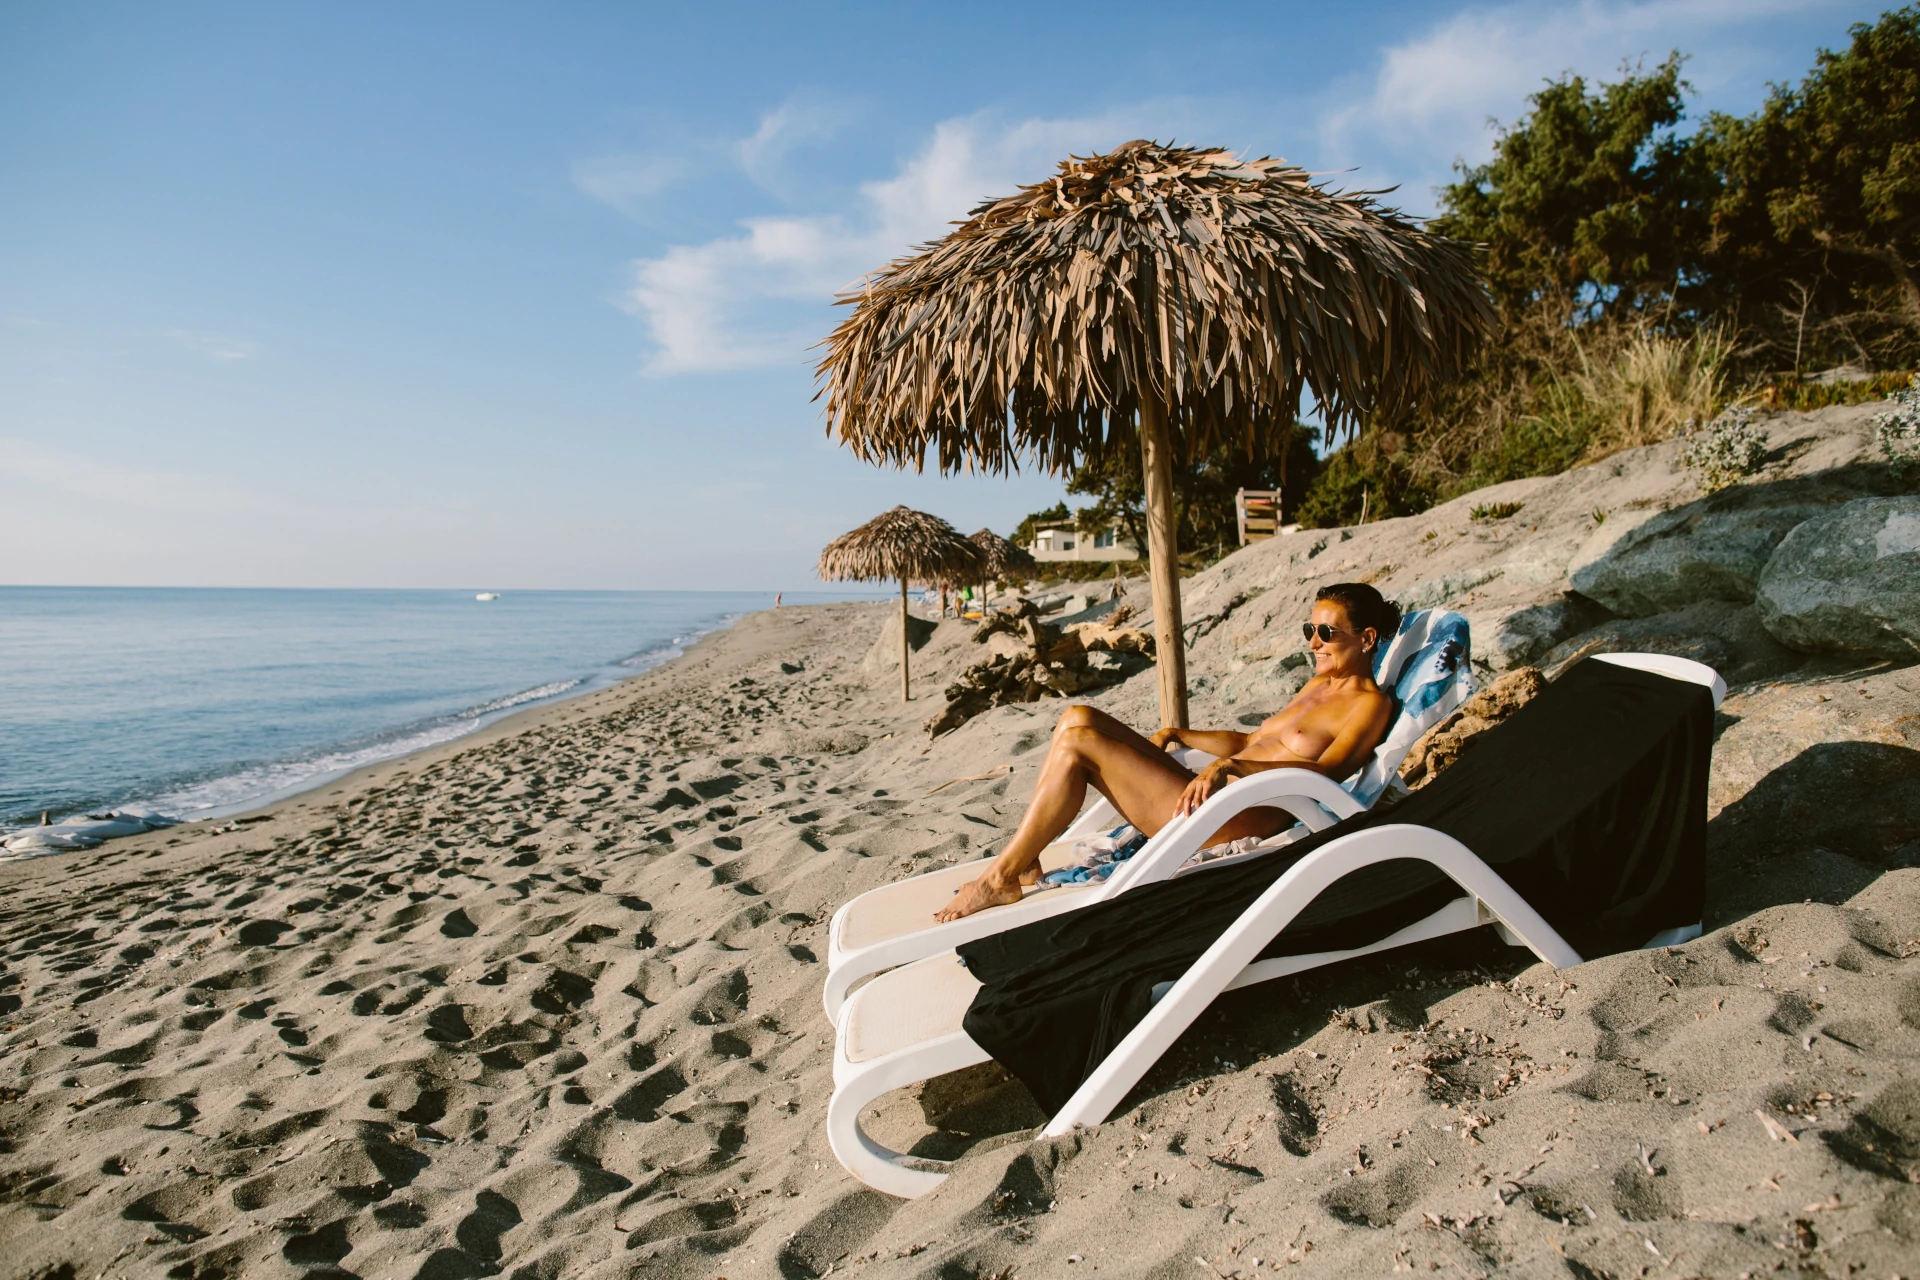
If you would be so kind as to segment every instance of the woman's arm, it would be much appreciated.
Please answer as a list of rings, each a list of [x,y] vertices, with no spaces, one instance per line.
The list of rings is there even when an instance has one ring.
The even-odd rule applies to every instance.
[[[1169,728],[1158,729],[1151,737],[1151,741],[1162,750],[1175,743],[1219,757],[1227,757],[1245,749],[1250,735],[1232,731]]]
[[[1262,748],[1258,757],[1232,755],[1219,758],[1201,770],[1174,807],[1176,817],[1191,813],[1230,781],[1264,771],[1286,767],[1307,769],[1340,781],[1355,770],[1380,743],[1390,720],[1392,700],[1378,694],[1356,701],[1327,747],[1316,757],[1301,756],[1279,745]]]

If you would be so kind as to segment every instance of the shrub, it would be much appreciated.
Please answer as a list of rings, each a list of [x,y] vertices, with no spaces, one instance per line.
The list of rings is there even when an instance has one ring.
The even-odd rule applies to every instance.
[[[1509,518],[1518,513],[1525,505],[1516,501],[1473,506],[1470,512],[1470,520],[1500,520]]]
[[[1752,422],[1752,410],[1745,408],[1732,408],[1720,414],[1702,429],[1690,424],[1685,434],[1680,460],[1683,466],[1696,473],[1703,488],[1709,493],[1728,487],[1759,470],[1768,452],[1765,436]]]
[[[1905,476],[1920,470],[1920,373],[1910,377],[1908,388],[1893,393],[1896,409],[1878,414],[1873,418],[1877,446],[1895,471]]]
[[[1410,469],[1399,437],[1386,433],[1370,433],[1329,455],[1294,516],[1303,528],[1349,527],[1367,521],[1415,514],[1433,505],[1435,495],[1430,485],[1418,479]]]

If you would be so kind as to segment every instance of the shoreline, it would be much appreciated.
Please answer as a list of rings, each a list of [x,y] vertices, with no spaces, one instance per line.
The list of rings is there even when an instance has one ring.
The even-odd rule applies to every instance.
[[[480,712],[472,717],[473,723],[452,736],[340,769],[322,771],[287,786],[277,787],[243,801],[213,805],[184,816],[171,813],[154,801],[132,801],[98,810],[151,812],[173,819],[173,825],[141,834],[152,835],[209,822],[218,823],[246,817],[336,783],[345,783],[363,772],[475,740],[476,736],[526,715],[555,708],[578,699],[613,690],[677,661],[709,636],[723,632],[757,609],[740,613],[722,615],[716,625],[695,632],[685,643],[669,642],[656,651],[662,654],[658,661],[596,683],[594,674],[575,678],[568,687],[556,693],[530,700],[531,705]],[[0,848],[0,863],[66,856],[94,850],[51,850],[13,854]],[[415,723],[448,726],[467,715],[465,710]],[[32,831],[36,824],[26,823],[12,829],[0,823],[0,839]],[[83,819],[96,809],[82,808],[55,820],[55,825]],[[536,686],[505,697],[520,699],[544,686]],[[345,748],[313,748],[322,758]],[[112,837],[106,844],[115,844],[141,836]],[[204,780],[200,785],[208,785],[239,773]],[[401,734],[408,726],[400,726],[382,733]],[[623,666],[639,654],[606,666]],[[269,762],[255,767],[273,768],[277,762]]]
[[[476,749],[567,721],[569,712],[584,710],[612,697],[689,659],[697,649],[747,619],[772,609],[737,614],[730,622],[699,634],[677,654],[651,667],[618,678],[607,684],[510,711],[457,737],[357,766],[340,773],[321,777],[299,789],[194,818],[182,818],[173,826],[108,840],[94,849],[57,851],[0,858],[0,884],[10,869],[45,863],[65,863],[106,854],[141,853],[150,857],[195,835],[222,836],[245,833],[245,829],[326,808],[316,803],[322,797],[345,804],[360,794],[381,789],[418,768],[429,768]],[[220,841],[218,852],[229,851],[230,841]]]

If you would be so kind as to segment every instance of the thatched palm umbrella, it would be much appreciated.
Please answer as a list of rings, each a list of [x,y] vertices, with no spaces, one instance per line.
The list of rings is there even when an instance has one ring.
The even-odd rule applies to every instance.
[[[1037,570],[1037,562],[1027,550],[983,527],[968,539],[981,549],[984,559],[983,610],[987,586],[993,580],[1031,573]]]
[[[1492,308],[1472,266],[1470,246],[1432,235],[1362,194],[1328,193],[1285,162],[1134,141],[1109,154],[1065,161],[1054,178],[979,207],[950,234],[877,272],[841,299],[855,308],[830,336],[819,368],[830,432],[865,460],[923,467],[930,455],[942,471],[1012,469],[1024,455],[1055,473],[1138,440],[1143,462],[1163,722],[1184,727],[1186,706],[1171,468],[1174,449],[1190,454],[1227,442],[1251,444],[1263,429],[1289,430],[1308,391],[1323,413],[1329,437],[1369,421],[1391,421],[1459,368],[1492,321]]]
[[[900,580],[900,639],[901,689],[903,702],[910,700],[908,609],[909,580],[938,581],[968,580],[980,571],[984,558],[979,548],[939,518],[900,505],[826,545],[818,561],[818,575],[825,580],[875,581],[896,578]]]

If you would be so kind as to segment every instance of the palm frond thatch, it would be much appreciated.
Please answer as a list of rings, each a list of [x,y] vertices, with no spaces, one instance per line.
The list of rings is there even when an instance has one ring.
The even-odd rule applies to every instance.
[[[1037,562],[1027,550],[984,527],[968,539],[982,550],[986,576],[995,579],[1007,579],[1024,576],[1037,571]]]
[[[840,299],[855,309],[830,335],[818,371],[830,434],[870,462],[998,472],[1028,457],[1052,472],[1132,442],[1142,389],[1165,405],[1175,448],[1189,455],[1295,419],[1304,389],[1321,407],[1329,434],[1400,415],[1463,363],[1494,317],[1466,244],[1429,234],[1364,193],[1335,193],[1314,186],[1303,170],[1276,159],[1241,160],[1227,151],[1132,142],[1104,155],[1068,159],[1052,179],[979,206],[947,236],[880,270]]]
[[[818,575],[826,580],[974,581],[981,575],[985,558],[981,549],[939,518],[899,505],[828,544],[819,556]]]

